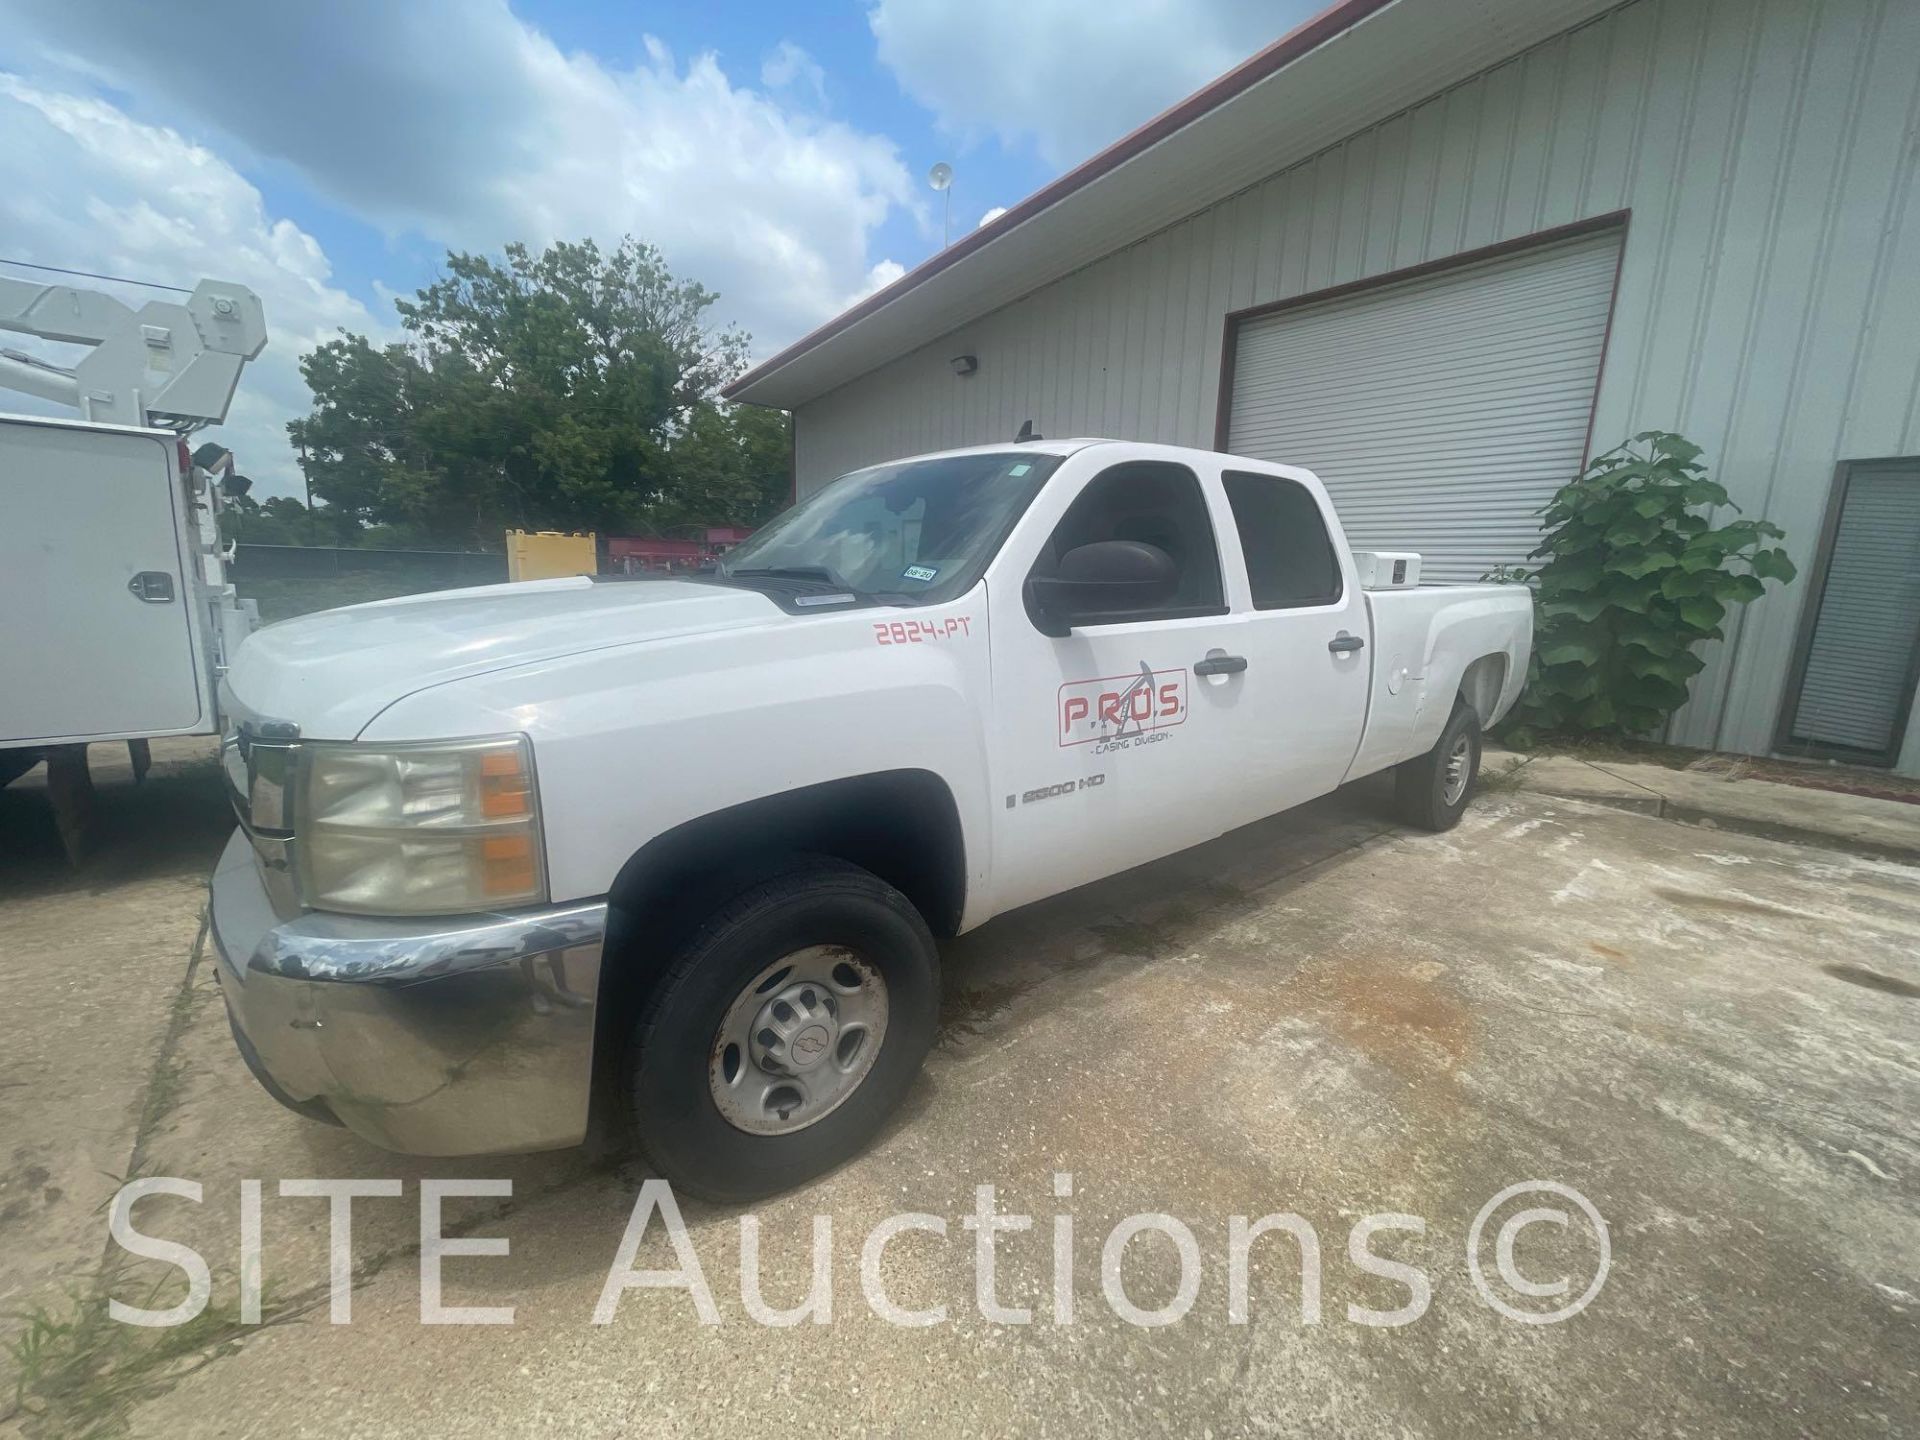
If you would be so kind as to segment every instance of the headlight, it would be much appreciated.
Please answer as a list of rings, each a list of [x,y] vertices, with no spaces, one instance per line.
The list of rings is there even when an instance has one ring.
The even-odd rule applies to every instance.
[[[314,908],[372,914],[437,914],[488,910],[542,901],[546,896],[537,798],[529,743],[518,737],[389,747],[315,743],[302,746],[295,825],[303,901]]]

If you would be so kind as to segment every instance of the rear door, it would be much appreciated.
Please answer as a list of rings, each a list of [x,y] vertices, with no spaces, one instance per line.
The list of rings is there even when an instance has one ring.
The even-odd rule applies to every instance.
[[[0,500],[7,516],[0,528],[0,593],[4,593],[6,622],[0,629],[0,740],[52,740],[190,731],[205,719],[204,680],[190,613],[194,592],[184,569],[173,436],[68,423],[0,419]]]
[[[992,770],[995,777],[994,910],[1010,908],[1191,846],[1229,828],[1218,802],[1236,767],[1235,688],[1205,689],[1193,672],[1197,661],[1229,651],[1237,623],[1229,610],[1208,482],[1188,466],[1151,458],[1127,459],[1125,445],[1103,445],[1083,452],[1053,477],[989,575],[993,673]],[[1127,538],[1157,545],[1173,557],[1181,579],[1173,599],[1155,610],[1077,626],[1064,638],[1044,635],[1025,605],[1024,579],[1079,544]]]
[[[1367,609],[1336,529],[1330,529],[1323,501],[1307,477],[1237,467],[1225,460],[1219,478],[1229,517],[1226,521],[1229,595],[1237,620],[1235,654],[1246,666],[1237,676],[1211,675],[1199,683],[1211,687],[1238,685],[1242,691],[1233,717],[1234,774],[1222,797],[1236,824],[1248,823],[1331,791],[1341,782],[1358,747],[1366,722],[1372,657]]]

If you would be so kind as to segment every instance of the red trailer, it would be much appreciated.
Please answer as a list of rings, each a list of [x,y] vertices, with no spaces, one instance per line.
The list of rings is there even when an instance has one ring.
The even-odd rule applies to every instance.
[[[752,533],[750,529],[739,527],[706,527],[699,538],[670,538],[639,536],[610,536],[606,544],[609,568],[629,573],[648,571],[670,572],[695,570],[712,565],[721,555]]]

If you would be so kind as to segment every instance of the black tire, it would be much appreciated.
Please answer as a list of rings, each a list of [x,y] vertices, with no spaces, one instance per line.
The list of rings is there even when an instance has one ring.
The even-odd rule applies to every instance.
[[[925,921],[904,895],[865,869],[827,857],[800,857],[717,907],[680,946],[640,1010],[629,1045],[624,1088],[635,1136],[646,1157],[678,1190],[727,1204],[758,1199],[798,1186],[844,1162],[862,1150],[906,1095],[936,1035],[940,992],[938,954]],[[715,1042],[729,1007],[769,964],[813,944],[847,946],[876,969],[886,984],[886,1028],[870,1070],[839,1106],[804,1128],[783,1134],[755,1134],[736,1127],[720,1112],[708,1080]]]
[[[1458,701],[1436,744],[1428,753],[1402,763],[1395,769],[1396,807],[1405,823],[1436,832],[1448,831],[1458,823],[1474,793],[1481,763],[1482,737],[1476,713],[1463,701]],[[1466,746],[1467,773],[1465,783],[1450,802],[1447,794],[1451,772],[1450,759],[1464,738]]]
[[[31,748],[0,749],[0,789],[29,772],[42,758],[39,751]]]

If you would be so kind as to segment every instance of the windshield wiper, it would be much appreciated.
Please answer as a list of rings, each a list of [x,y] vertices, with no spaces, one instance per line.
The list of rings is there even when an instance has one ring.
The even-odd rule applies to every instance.
[[[717,570],[716,578],[728,579],[736,577],[797,580],[816,583],[863,601],[876,601],[887,604],[918,604],[923,600],[921,596],[893,591],[868,591],[852,585],[826,566],[797,565],[793,566],[748,567]]]
[[[728,576],[784,578],[816,581],[844,589],[852,589],[826,566],[774,566],[767,567],[727,568],[721,572]]]

